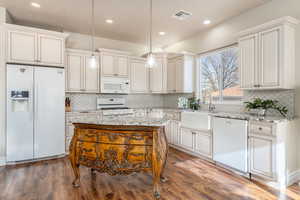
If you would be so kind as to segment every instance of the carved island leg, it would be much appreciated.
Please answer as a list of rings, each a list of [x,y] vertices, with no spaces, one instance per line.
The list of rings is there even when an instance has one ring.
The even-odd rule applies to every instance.
[[[166,160],[167,154],[168,153],[166,140],[164,132],[164,128],[159,130],[153,132],[153,140],[154,138],[153,145],[153,161],[152,165],[153,169],[153,188],[154,196],[157,200],[158,199],[160,198],[160,181],[162,181],[162,182],[166,180],[162,175],[163,170],[166,164]]]
[[[166,149],[164,150],[166,151],[162,152],[162,156],[163,164],[161,173],[160,178],[161,182],[164,183],[168,181],[168,180],[164,175],[163,176],[164,172],[166,166],[169,149],[169,146],[168,146],[166,134],[165,130],[165,126],[162,130],[162,133],[160,133],[164,135],[163,139],[164,138],[162,141],[162,145],[165,147],[161,149]]]
[[[75,146],[76,142],[75,142],[77,139],[75,135],[74,135],[71,142],[69,150],[69,157],[74,174],[75,178],[73,182],[72,183],[74,187],[80,187],[80,173],[79,166],[81,166],[77,163],[76,154],[76,144]]]

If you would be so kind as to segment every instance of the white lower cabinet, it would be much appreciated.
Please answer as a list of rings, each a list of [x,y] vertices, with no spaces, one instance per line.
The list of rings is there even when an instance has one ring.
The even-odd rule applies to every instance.
[[[166,133],[167,139],[169,144],[178,145],[179,145],[179,138],[180,126],[180,122],[175,120],[170,120],[166,127]]]
[[[180,137],[180,145],[181,147],[194,153],[210,159],[212,158],[212,135],[211,131],[203,131],[186,128],[181,128]]]
[[[188,150],[193,151],[194,151],[194,134],[195,134],[192,130],[185,128],[181,128],[180,137],[180,146]]]
[[[206,157],[211,158],[212,158],[212,134],[210,133],[198,131],[197,131],[193,133],[195,133],[194,144],[194,151],[199,154]]]
[[[276,154],[275,149],[275,140],[272,138],[255,136],[251,136],[250,138],[249,136],[249,148],[250,172],[257,175],[264,177],[262,178],[275,179],[276,177],[276,167],[275,158]]]
[[[187,150],[187,151],[192,153],[195,155],[199,155],[206,158],[211,159],[212,159],[212,134],[210,130],[206,131],[203,131],[181,127],[181,123],[179,121],[173,120],[174,121],[170,121],[166,127],[166,134],[168,141],[168,143],[180,150]]]

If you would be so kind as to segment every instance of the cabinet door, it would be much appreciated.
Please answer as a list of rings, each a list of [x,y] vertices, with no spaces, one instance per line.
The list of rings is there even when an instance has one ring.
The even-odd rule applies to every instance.
[[[180,146],[188,150],[193,151],[194,149],[193,140],[194,142],[194,132],[189,129],[183,128],[181,128],[180,135]]]
[[[250,164],[250,172],[261,177],[271,179],[275,179],[275,148],[274,140],[272,139],[256,137],[255,138],[254,136],[249,138]]]
[[[182,68],[183,72],[182,77],[182,88],[181,92],[186,93],[192,93],[194,89],[194,57],[192,56],[184,56],[183,64]]]
[[[260,38],[260,57],[259,55],[260,61],[259,75],[260,81],[260,87],[267,88],[275,88],[280,86],[280,70],[281,54],[280,49],[282,48],[280,43],[281,39],[281,29],[282,28],[278,27],[276,28],[262,32],[259,34]]]
[[[123,77],[128,77],[128,57],[122,56],[117,56],[115,57],[116,61],[116,68],[118,69],[116,69],[118,76]]]
[[[77,92],[82,90],[84,85],[83,80],[84,77],[82,76],[84,69],[83,70],[84,62],[84,56],[83,56],[79,54],[68,53],[67,56],[67,91],[71,92],[73,91]]]
[[[143,61],[142,61],[135,60],[131,61],[131,91],[133,92],[144,93],[148,92],[148,76],[149,72],[145,62]]]
[[[245,89],[249,89],[253,88],[258,85],[257,73],[258,59],[258,34],[254,34],[249,36],[241,38],[239,41],[239,51],[240,57],[239,55],[240,69],[240,80],[241,88]]]
[[[102,54],[101,57],[101,64],[102,76],[112,76],[117,75],[115,71],[115,67],[114,56],[109,54]]]
[[[171,140],[172,144],[176,145],[180,145],[180,123],[177,121],[171,121]]]
[[[163,64],[163,60],[161,59],[157,59],[156,62],[156,66],[150,69],[150,91],[154,93],[160,93],[164,92],[163,89],[163,79],[164,75]]]
[[[91,92],[98,93],[99,91],[100,84],[99,79],[100,81],[99,63],[99,58],[97,55],[96,58],[97,62],[96,67],[92,67],[90,64],[90,56],[85,56],[85,60],[84,75],[84,88],[86,92]]]
[[[203,156],[210,158],[212,158],[212,137],[211,133],[204,132],[200,132],[198,131],[196,132],[195,133],[195,152],[196,152]]]
[[[171,144],[171,121],[169,121],[165,127],[165,131],[167,139],[169,144]]]
[[[8,62],[20,63],[27,64],[34,64],[37,60],[37,34],[31,32],[13,31],[8,31]]]
[[[52,36],[39,34],[38,37],[39,48],[38,49],[38,62],[45,65],[58,66],[64,66],[64,40],[65,39]]]
[[[176,87],[176,92],[179,93],[183,91],[183,69],[184,61],[181,57],[180,59],[177,59],[175,63],[176,73],[175,72],[176,76],[176,82],[175,89]]]
[[[167,89],[168,93],[172,93],[176,92],[176,64],[175,60],[169,60],[167,68]]]

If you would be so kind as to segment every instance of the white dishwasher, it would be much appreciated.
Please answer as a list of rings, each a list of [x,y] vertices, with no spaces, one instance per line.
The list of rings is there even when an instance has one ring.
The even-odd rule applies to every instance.
[[[214,117],[213,120],[213,160],[224,165],[245,173],[249,172],[248,171],[247,158],[247,147],[248,149],[247,140],[247,135],[248,121],[244,120],[223,118],[221,117]]]

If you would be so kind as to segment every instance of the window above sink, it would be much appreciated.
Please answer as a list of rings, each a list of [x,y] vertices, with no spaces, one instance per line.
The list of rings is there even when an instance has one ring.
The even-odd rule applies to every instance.
[[[213,103],[222,104],[241,104],[243,96],[243,92],[240,88],[239,81],[238,58],[238,47],[235,45],[229,47],[218,50],[213,51],[209,53],[203,54],[199,56],[198,61],[199,72],[197,82],[199,90],[198,95],[204,103],[209,103],[210,97]]]

